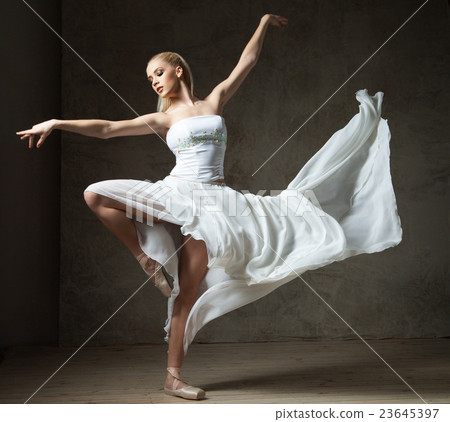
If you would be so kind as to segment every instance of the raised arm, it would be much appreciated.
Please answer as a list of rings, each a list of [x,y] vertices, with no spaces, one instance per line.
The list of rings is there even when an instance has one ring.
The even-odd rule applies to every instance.
[[[121,136],[134,136],[164,132],[168,125],[166,113],[157,112],[141,116],[130,120],[112,121],[96,119],[63,120],[53,119],[34,125],[31,129],[15,132],[22,139],[29,137],[29,148],[32,148],[35,135],[40,137],[36,145],[38,149],[54,129],[58,129],[72,132],[91,137],[106,139]]]
[[[258,26],[255,32],[243,51],[237,64],[228,77],[223,81],[217,85],[205,99],[214,103],[221,109],[232,97],[244,80],[257,61],[261,50],[265,34],[268,26],[273,25],[281,28],[288,23],[288,19],[277,15],[267,14],[262,17]]]

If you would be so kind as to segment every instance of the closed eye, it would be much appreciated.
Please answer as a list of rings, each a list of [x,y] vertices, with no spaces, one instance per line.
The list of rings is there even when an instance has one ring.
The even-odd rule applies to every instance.
[[[159,77],[163,75],[162,74],[165,72],[162,72],[156,75]],[[150,83],[153,83],[152,79],[149,79]]]

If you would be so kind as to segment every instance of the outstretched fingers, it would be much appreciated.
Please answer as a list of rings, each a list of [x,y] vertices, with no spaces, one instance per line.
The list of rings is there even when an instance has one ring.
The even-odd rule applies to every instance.
[[[22,140],[28,137],[29,139],[29,148],[32,148],[34,140],[35,134],[33,133],[29,130],[26,130],[22,131],[16,132],[17,135],[19,135],[21,140]],[[38,146],[42,143],[41,141],[42,137],[42,135],[40,139],[39,139],[37,147]]]

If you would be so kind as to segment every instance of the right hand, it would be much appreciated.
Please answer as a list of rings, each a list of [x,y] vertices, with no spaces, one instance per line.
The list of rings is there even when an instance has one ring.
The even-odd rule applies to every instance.
[[[284,17],[278,15],[270,14],[266,14],[260,19],[265,20],[267,20],[268,24],[276,26],[280,28],[284,28],[283,24],[284,25],[288,25],[288,19]]]
[[[41,146],[46,138],[50,135],[55,126],[55,120],[51,119],[35,125],[30,129],[17,132],[15,133],[20,136],[20,139],[25,139],[23,138],[29,137],[29,148],[32,148],[35,135],[41,135],[36,145],[37,149]]]

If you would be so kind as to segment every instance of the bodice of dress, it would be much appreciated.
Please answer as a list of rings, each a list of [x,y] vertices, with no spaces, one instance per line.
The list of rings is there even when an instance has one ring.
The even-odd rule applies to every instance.
[[[166,137],[167,144],[176,157],[176,164],[169,174],[190,180],[207,181],[212,181],[224,178],[223,166],[227,140],[227,131],[224,119],[221,115],[204,115],[189,117],[175,122],[170,128]]]

